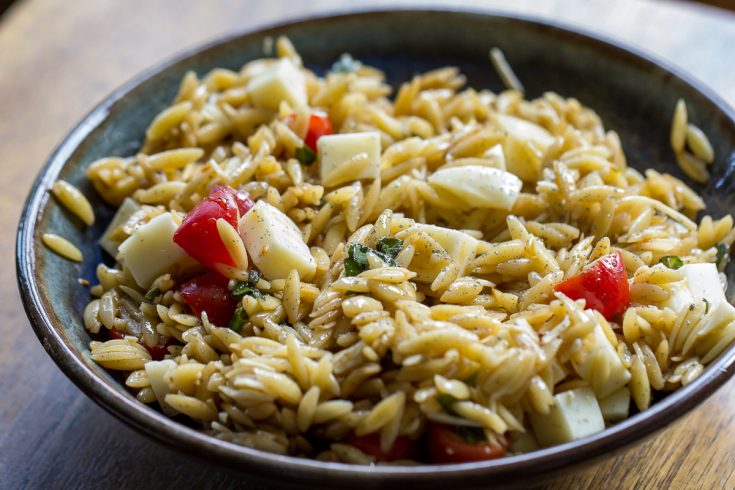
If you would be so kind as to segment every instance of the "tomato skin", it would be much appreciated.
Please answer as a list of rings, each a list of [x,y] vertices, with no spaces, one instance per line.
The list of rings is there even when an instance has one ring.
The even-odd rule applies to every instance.
[[[197,316],[201,316],[202,312],[206,311],[209,321],[218,326],[227,326],[231,320],[238,302],[232,295],[227,286],[229,280],[216,272],[209,272],[188,281],[181,286],[180,292],[185,302]]]
[[[230,199],[234,199],[236,205],[240,214],[240,217],[245,214],[248,210],[254,206],[254,202],[246,192],[240,190],[236,190],[231,187],[224,185],[218,185],[212,189],[207,199],[220,202],[223,207],[229,208],[232,204]]]
[[[187,252],[190,256],[208,268],[213,270],[217,262],[232,266],[236,266],[227,249],[220,237],[216,223],[219,218],[224,219],[237,230],[239,217],[253,206],[253,202],[245,192],[235,190],[228,186],[217,186],[210,193],[208,197],[201,200],[188,214],[174,234],[174,242]]]
[[[579,274],[556,285],[555,290],[561,292],[573,300],[585,299],[586,307],[597,310],[609,321],[628,307],[630,296],[627,274],[622,257],[619,252],[617,252],[603,256],[585,269]]]
[[[329,135],[333,133],[333,128],[327,115],[319,112],[315,112],[310,115],[308,130],[304,140],[305,143],[312,151],[317,152],[317,142],[320,137],[324,135]]]
[[[410,459],[416,451],[416,441],[413,440],[406,436],[399,436],[395,441],[391,449],[386,453],[381,450],[380,445],[380,433],[374,433],[358,436],[353,432],[346,438],[346,443],[351,445],[361,450],[365,454],[373,456],[379,461],[392,461],[404,459]]]
[[[108,330],[108,333],[110,340],[121,340],[125,338],[125,334],[116,329],[113,328]]]
[[[168,352],[166,344],[158,344],[152,347],[145,346],[151,356],[152,359],[156,361],[160,361],[164,359],[165,356]]]
[[[508,444],[504,437],[501,440],[501,445],[496,446],[485,443],[472,444],[465,442],[457,432],[455,427],[448,425],[436,423],[432,423],[430,429],[430,453],[432,462],[436,464],[443,464],[458,463],[482,461],[499,458],[506,454]]]
[[[329,119],[327,114],[318,111],[316,112],[312,112],[309,116],[308,128],[304,137],[304,142],[306,146],[316,153],[317,151],[317,141],[321,136],[333,134],[333,127]],[[286,118],[290,124],[293,124],[296,119],[296,114],[292,114]]]

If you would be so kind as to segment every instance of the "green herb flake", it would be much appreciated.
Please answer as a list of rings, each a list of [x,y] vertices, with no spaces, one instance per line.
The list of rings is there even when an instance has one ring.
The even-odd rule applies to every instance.
[[[355,243],[348,248],[348,258],[344,261],[346,275],[351,277],[355,276],[368,269],[369,265],[367,255],[370,251],[370,248],[364,245]]]
[[[684,264],[681,258],[677,256],[669,255],[661,258],[659,262],[671,269],[677,269],[683,266]]]
[[[248,319],[248,315],[242,307],[243,306],[238,306],[235,311],[233,317],[227,327],[234,331],[239,333],[241,331],[242,327]]]
[[[353,58],[349,53],[345,53],[331,66],[330,72],[335,73],[349,73],[353,72],[357,70],[363,66],[362,62]]]
[[[729,255],[729,248],[726,244],[720,243],[715,246],[717,251],[716,256],[716,265],[719,269],[723,262]]]
[[[402,249],[403,244],[402,240],[392,237],[384,237],[378,242],[377,247],[377,251],[390,257],[394,259]]]
[[[436,397],[437,401],[442,408],[447,414],[452,415],[457,415],[453,408],[453,404],[458,400],[456,398],[448,394],[441,394]]]
[[[705,314],[707,314],[709,312],[710,308],[710,302],[705,298],[703,298],[703,300],[706,306],[705,309]]]
[[[462,426],[458,426],[456,430],[458,434],[466,444],[475,444],[487,442],[487,440],[484,432],[481,428]]]
[[[315,162],[317,157],[316,153],[306,146],[303,146],[295,150],[295,156],[298,161],[303,165],[309,166]]]
[[[146,292],[145,296],[144,294],[144,299],[148,301],[153,301],[157,296],[161,294],[161,292],[160,288],[156,287],[155,287]]]
[[[249,283],[243,282],[239,282],[235,284],[235,285],[231,293],[234,298],[239,299],[246,295],[258,299],[262,294],[255,286]]]

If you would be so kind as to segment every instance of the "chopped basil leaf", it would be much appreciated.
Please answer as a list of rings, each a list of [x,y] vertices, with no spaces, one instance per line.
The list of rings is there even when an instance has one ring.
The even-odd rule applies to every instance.
[[[368,254],[372,254],[379,258],[389,266],[396,266],[396,263],[394,259],[391,255],[378,251],[372,249],[362,244],[357,243],[350,245],[348,251],[348,256],[344,261],[346,276],[355,276],[365,271],[369,268]]]
[[[726,244],[720,243],[716,245],[717,254],[716,252],[716,266],[719,268],[722,264],[723,260],[728,256],[729,252],[729,248]]]
[[[235,285],[231,293],[233,297],[237,299],[241,298],[246,295],[250,296],[257,299],[261,296],[261,292],[255,286],[248,283],[243,282],[239,282],[235,284]]]
[[[253,286],[256,286],[261,277],[261,273],[255,269],[251,269],[248,273],[248,283]]]
[[[160,288],[156,287],[155,287],[146,292],[145,296],[144,294],[144,299],[148,301],[153,301],[161,292]]]
[[[331,66],[330,72],[337,73],[350,73],[355,71],[363,66],[362,62],[353,58],[349,53],[345,53]]]
[[[663,256],[659,262],[671,269],[678,269],[684,265],[682,259],[677,256]]]
[[[295,150],[295,156],[298,161],[303,165],[309,166],[315,161],[317,157],[315,152],[310,149],[308,146],[303,146]]]
[[[475,444],[482,443],[487,441],[484,431],[482,429],[474,427],[457,426],[457,432],[464,442],[468,444]]]
[[[235,311],[234,315],[229,324],[228,327],[232,330],[239,333],[242,328],[243,324],[248,320],[248,316],[242,306],[238,306]]]
[[[442,408],[447,414],[452,415],[456,415],[456,413],[453,409],[453,405],[457,400],[456,398],[448,394],[441,394],[436,397],[437,401]]]
[[[402,249],[403,242],[399,239],[392,237],[384,237],[378,242],[377,247],[377,251],[389,256],[394,259]]]
[[[344,261],[346,276],[355,276],[368,269],[368,264],[367,253],[371,250],[367,246],[355,243],[348,248],[348,258]]]

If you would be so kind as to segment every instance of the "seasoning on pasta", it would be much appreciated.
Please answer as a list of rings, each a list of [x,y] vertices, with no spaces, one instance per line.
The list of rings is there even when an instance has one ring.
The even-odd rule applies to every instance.
[[[628,168],[617,133],[607,130],[596,113],[576,100],[551,93],[527,101],[501,52],[494,50],[491,58],[513,90],[498,93],[471,88],[457,68],[437,68],[391,88],[382,72],[344,55],[323,78],[304,67],[292,44],[282,37],[273,45],[279,58],[250,61],[238,71],[216,69],[206,75],[185,74],[173,103],[151,122],[138,155],[105,157],[89,166],[88,177],[103,199],[120,209],[100,243],[117,262],[112,268],[100,263],[94,297],[83,313],[85,327],[94,335],[90,356],[107,369],[125,372],[126,384],[143,404],[156,402],[168,416],[187,416],[213,437],[275,453],[360,464],[391,462],[453,463],[497,458],[582,438],[648,408],[657,396],[692,382],[735,338],[735,310],[725,298],[722,276],[735,235],[732,217],[693,219],[705,208],[703,199],[678,178],[652,170]],[[683,170],[695,180],[705,180],[714,154],[704,133],[689,123],[684,102],[678,104],[670,136]]]

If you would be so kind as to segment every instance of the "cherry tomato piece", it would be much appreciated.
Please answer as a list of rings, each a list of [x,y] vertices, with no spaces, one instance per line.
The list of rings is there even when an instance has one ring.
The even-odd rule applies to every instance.
[[[146,347],[153,360],[158,361],[163,360],[165,356],[168,352],[166,344],[158,344],[152,347]]]
[[[405,436],[399,436],[395,441],[392,447],[387,453],[382,451],[380,444],[380,433],[373,433],[361,436],[351,433],[346,440],[347,443],[359,449],[365,454],[373,456],[379,461],[392,461],[404,459],[410,459],[415,452],[417,442]]]
[[[308,131],[305,137],[304,142],[312,151],[317,152],[317,142],[320,137],[325,135],[329,135],[333,133],[333,128],[327,115],[323,113],[315,112],[310,115]]]
[[[235,190],[228,186],[216,186],[207,198],[201,200],[189,213],[174,234],[174,242],[191,256],[209,269],[215,269],[215,263],[221,263],[231,266],[236,266],[220,236],[216,224],[218,219],[224,219],[237,230],[239,218],[253,206],[253,202],[246,193]]]
[[[630,298],[628,279],[622,257],[619,252],[610,254],[604,255],[584,269],[581,273],[556,285],[555,290],[561,292],[573,300],[582,299],[586,300],[586,307],[599,311],[609,321],[627,308]]]
[[[196,315],[200,316],[206,310],[209,321],[218,326],[228,326],[239,300],[234,299],[228,288],[228,279],[215,272],[211,272],[196,277],[183,284],[180,290],[183,299]]]
[[[499,458],[506,454],[508,443],[504,436],[498,445],[494,445],[481,441],[469,441],[462,437],[460,430],[465,429],[443,424],[432,423],[430,429],[430,451],[432,462],[438,464],[459,463],[481,461]]]

